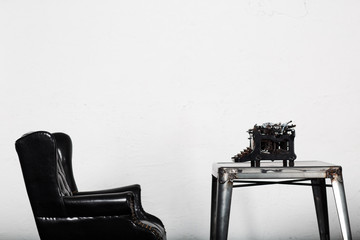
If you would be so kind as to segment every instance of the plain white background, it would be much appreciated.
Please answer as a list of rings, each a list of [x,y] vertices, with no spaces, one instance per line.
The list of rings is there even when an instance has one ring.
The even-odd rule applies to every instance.
[[[360,117],[359,113],[360,91],[360,1],[314,0],[168,1],[92,1],[51,1],[0,0],[0,190],[0,240],[38,239],[37,233],[24,185],[14,143],[23,133],[38,130],[67,132],[73,138],[74,152],[74,170],[79,189],[86,190],[116,187],[136,183],[142,184],[144,208],[162,219],[166,227],[169,240],[200,240],[209,238],[211,174],[211,163],[219,161],[231,161],[231,157],[248,145],[247,130],[257,123],[293,120],[297,124],[295,144],[298,160],[322,160],[342,165],[354,240],[360,238],[360,193],[359,180]],[[318,239],[317,226],[311,188],[290,186],[273,186],[234,190],[229,239]],[[342,239],[331,189],[328,190],[331,234],[334,239]]]

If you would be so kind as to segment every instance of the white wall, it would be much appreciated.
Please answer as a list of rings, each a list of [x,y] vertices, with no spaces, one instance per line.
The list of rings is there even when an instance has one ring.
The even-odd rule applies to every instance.
[[[140,182],[143,190],[143,204],[146,210],[160,217],[165,223],[170,240],[209,239],[211,164],[217,161],[230,161],[233,155],[248,146],[246,131],[256,123],[293,120],[297,124],[296,151],[299,160],[324,160],[342,165],[354,239],[360,239],[360,189],[358,180],[360,136],[359,94],[360,60],[360,1],[320,0],[315,1],[299,0],[187,1],[50,1],[0,0],[0,97],[1,121],[0,150],[1,157],[0,180],[1,196],[0,239],[38,239],[14,146],[15,140],[25,133],[33,130],[62,131],[72,136],[74,147],[74,170],[79,189],[83,190],[115,187]],[[318,235],[311,188],[275,186],[234,190],[229,239],[243,239],[316,239]],[[331,232],[334,240],[341,237],[331,190],[328,190]]]

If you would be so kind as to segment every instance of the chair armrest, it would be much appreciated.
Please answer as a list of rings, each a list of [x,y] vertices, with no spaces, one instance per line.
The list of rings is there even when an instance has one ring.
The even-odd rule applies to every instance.
[[[161,226],[164,227],[162,221],[158,218],[144,211],[144,210],[141,203],[141,188],[139,184],[135,184],[131,185],[117,188],[102,190],[93,191],[75,192],[74,195],[77,196],[88,195],[97,194],[118,193],[129,191],[133,193],[134,195],[134,208],[136,216],[140,219],[147,219],[155,222]]]
[[[90,195],[97,194],[114,193],[118,193],[125,192],[129,191],[134,193],[136,195],[140,195],[140,185],[136,184],[135,184],[133,185],[132,185],[121,187],[110,189],[101,190],[91,191],[75,192],[74,195]]]
[[[132,208],[133,208],[134,194],[131,192],[124,192],[120,193],[98,194],[87,195],[71,196],[67,196],[63,197],[64,205],[69,216],[85,217],[94,216],[110,216],[127,215],[131,215],[133,211]]]
[[[73,194],[76,196],[88,195],[101,194],[119,193],[126,192],[132,192],[134,195],[134,205],[135,211],[137,214],[141,214],[141,215],[137,217],[143,218],[144,212],[141,202],[141,188],[139,184],[134,184],[132,185],[121,187],[110,189],[101,190],[91,191],[77,192]]]

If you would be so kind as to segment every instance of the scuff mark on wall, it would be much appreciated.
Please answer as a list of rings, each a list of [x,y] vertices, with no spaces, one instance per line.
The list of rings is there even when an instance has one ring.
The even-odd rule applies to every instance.
[[[307,0],[294,0],[290,1],[284,0],[249,0],[249,7],[253,14],[263,16],[268,16],[273,17],[271,16],[281,15],[294,18],[303,18],[307,16],[309,12],[308,9]]]

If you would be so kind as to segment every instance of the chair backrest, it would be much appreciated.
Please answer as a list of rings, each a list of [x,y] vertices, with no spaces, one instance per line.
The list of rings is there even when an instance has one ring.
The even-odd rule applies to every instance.
[[[61,197],[72,195],[73,191],[77,191],[72,172],[71,160],[72,148],[70,139],[66,134],[60,133],[51,134],[44,131],[40,131],[27,134],[16,141],[16,148],[20,162],[27,191],[34,215],[37,217],[59,217],[66,216]]]

